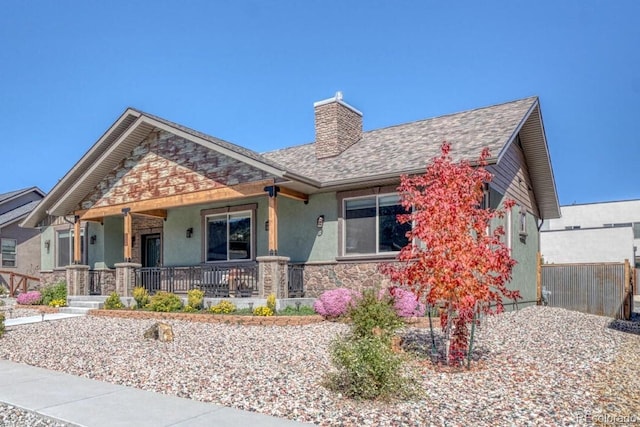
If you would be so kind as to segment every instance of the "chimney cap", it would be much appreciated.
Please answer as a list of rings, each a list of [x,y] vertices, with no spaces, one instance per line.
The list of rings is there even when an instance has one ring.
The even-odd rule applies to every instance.
[[[348,108],[359,115],[363,117],[363,113],[357,109],[347,103],[343,101],[343,95],[342,91],[337,91],[333,97],[323,100],[314,103],[314,108],[327,104],[336,102]]]

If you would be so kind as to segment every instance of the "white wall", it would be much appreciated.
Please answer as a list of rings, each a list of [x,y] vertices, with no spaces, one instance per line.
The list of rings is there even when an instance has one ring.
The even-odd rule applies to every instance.
[[[633,231],[631,227],[614,228],[580,229],[569,230],[543,231],[540,235],[540,250],[545,263],[581,263],[604,262],[622,262],[627,258],[633,265],[634,255],[634,246]]]
[[[640,222],[640,200],[609,202],[562,206],[561,209],[561,218],[546,220],[542,227],[542,230],[563,230],[567,226],[580,226],[580,228],[596,228],[601,227],[605,224],[635,222]]]

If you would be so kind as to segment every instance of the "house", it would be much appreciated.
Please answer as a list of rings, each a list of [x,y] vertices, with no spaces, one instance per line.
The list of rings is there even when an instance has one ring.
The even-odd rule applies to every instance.
[[[401,174],[423,173],[428,160],[438,155],[443,140],[450,142],[454,159],[476,160],[484,146],[492,151],[489,168],[495,177],[487,192],[491,206],[498,206],[506,196],[518,203],[506,216],[507,243],[518,262],[510,286],[520,289],[526,302],[536,302],[536,258],[539,247],[538,227],[540,220],[559,217],[559,207],[538,97],[533,97],[484,108],[363,132],[362,113],[344,101],[339,91],[335,97],[315,103],[315,142],[261,154],[129,107],[63,178],[22,224],[27,227],[42,227],[43,242],[51,242],[50,250],[42,250],[41,274],[46,283],[67,277],[70,294],[105,294],[114,290],[128,296],[133,286],[181,291],[198,285],[211,296],[264,296],[273,292],[280,298],[304,295],[313,298],[328,289],[343,286],[356,289],[389,282],[377,270],[379,263],[393,261],[399,249],[406,244],[405,229],[394,220],[401,210],[396,190]]]
[[[19,227],[20,222],[38,205],[45,195],[38,187],[31,187],[0,194],[0,273],[0,285],[7,286],[12,273],[33,276],[37,276],[40,269],[41,256],[40,251],[41,246],[39,229],[27,229]]]
[[[561,207],[561,218],[546,220],[541,229],[541,252],[546,263],[585,263],[622,262],[626,259],[640,268],[640,255],[636,252],[640,244],[640,200],[625,200],[594,203],[566,205]]]

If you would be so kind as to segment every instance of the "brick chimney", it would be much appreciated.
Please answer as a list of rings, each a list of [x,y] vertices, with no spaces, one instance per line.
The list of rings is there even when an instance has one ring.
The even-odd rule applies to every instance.
[[[315,117],[315,137],[316,157],[319,159],[336,156],[361,139],[362,135],[362,113],[353,107],[342,101],[342,92],[337,92],[335,97],[314,103]]]

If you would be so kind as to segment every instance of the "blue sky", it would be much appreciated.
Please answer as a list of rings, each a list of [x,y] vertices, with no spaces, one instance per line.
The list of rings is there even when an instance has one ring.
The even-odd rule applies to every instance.
[[[633,0],[599,1],[378,1],[125,1],[4,1],[0,6],[0,193],[34,185],[48,192],[129,105],[260,152],[314,141],[313,103],[343,91],[345,100],[364,113],[364,129],[368,130],[536,95],[540,97],[544,122],[561,204],[640,198],[637,180],[640,157],[640,138],[635,127],[640,117],[640,2]]]

